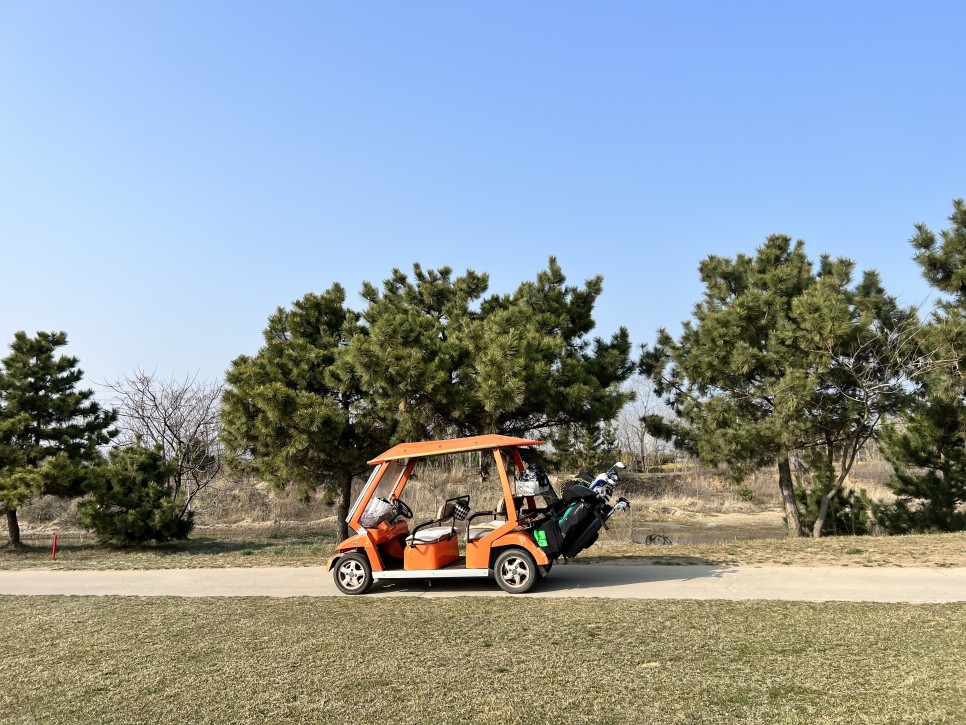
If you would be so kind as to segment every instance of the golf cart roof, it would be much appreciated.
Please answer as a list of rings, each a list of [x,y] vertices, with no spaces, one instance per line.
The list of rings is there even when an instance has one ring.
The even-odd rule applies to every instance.
[[[466,452],[512,447],[520,447],[540,445],[545,441],[519,438],[501,435],[491,434],[471,437],[404,443],[395,446],[368,462],[373,464],[402,459],[425,457],[449,453]]]

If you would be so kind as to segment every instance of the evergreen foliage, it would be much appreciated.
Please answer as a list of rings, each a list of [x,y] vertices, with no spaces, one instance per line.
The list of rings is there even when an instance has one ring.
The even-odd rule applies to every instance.
[[[573,471],[586,471],[596,474],[608,469],[621,458],[621,450],[618,440],[616,428],[611,421],[597,426],[567,426],[559,428],[550,440],[554,450],[553,463],[558,470]]]
[[[263,334],[264,344],[255,356],[242,355],[232,362],[222,400],[223,443],[233,455],[229,465],[237,472],[251,472],[278,487],[297,485],[303,497],[317,488],[341,494],[340,525],[343,538],[347,533],[345,520],[352,477],[367,470],[367,461],[389,446],[391,426],[379,418],[370,397],[365,394],[348,354],[348,346],[355,336],[367,334],[356,313],[345,307],[345,291],[338,283],[322,294],[309,294],[292,304],[291,309],[279,308],[270,318]]]
[[[904,386],[908,370],[906,357],[894,354],[905,332],[916,321],[913,312],[902,309],[885,293],[875,272],[866,272],[859,283],[852,284],[854,265],[850,260],[823,256],[816,270],[805,254],[803,242],[774,234],[751,256],[740,254],[733,259],[711,256],[702,261],[699,272],[706,291],[677,341],[663,328],[653,348],[644,348],[640,366],[679,417],[668,421],[653,415],[645,420],[650,432],[712,464],[726,464],[738,480],[763,465],[777,463],[780,487],[791,534],[801,534],[801,518],[790,475],[789,456],[798,451],[804,458],[822,502],[811,533],[819,537],[831,502],[838,494],[860,448],[874,434],[883,416],[902,409],[908,400]]]
[[[380,291],[372,283],[364,285],[362,294],[368,305],[362,314],[369,333],[354,339],[351,350],[358,374],[384,420],[393,420],[395,440],[495,433],[523,435],[572,424],[593,425],[613,419],[632,395],[619,388],[633,371],[628,332],[623,327],[608,340],[587,337],[594,327],[593,306],[603,287],[601,276],[588,279],[583,288],[568,285],[557,260],[551,256],[547,269],[539,272],[535,280],[523,282],[513,294],[484,297],[489,278],[471,271],[454,279],[450,267],[425,271],[415,264],[412,280],[396,269]]]
[[[65,332],[39,332],[32,338],[21,330],[10,345],[11,353],[0,362],[0,509],[6,512],[10,544],[20,544],[17,508],[32,497],[43,495],[76,496],[82,493],[86,474],[85,467],[98,461],[98,447],[109,442],[116,433],[111,427],[117,415],[112,411],[104,411],[93,399],[93,391],[76,389],[83,376],[76,357],[56,355],[57,349],[67,344]]]
[[[186,538],[193,527],[193,512],[182,515],[183,494],[175,495],[170,481],[174,472],[174,464],[167,462],[159,450],[138,446],[124,448],[113,448],[109,453],[108,463],[91,470],[86,487],[91,496],[80,503],[79,510],[81,523],[95,531],[101,542],[122,546],[138,545],[151,541],[161,542]]]
[[[551,432],[561,426],[595,426],[612,419],[631,396],[620,387],[633,371],[628,333],[623,327],[608,341],[587,338],[594,326],[592,308],[602,289],[601,277],[591,278],[583,288],[570,286],[554,258],[547,269],[509,295],[485,297],[489,278],[472,271],[456,278],[448,267],[428,271],[414,264],[412,279],[398,269],[378,288],[367,281],[361,291],[367,307],[359,313],[346,307],[343,287],[336,285],[322,295],[311,294],[272,315],[258,355],[238,357],[231,366],[223,399],[223,442],[235,455],[234,468],[250,470],[279,486],[297,484],[306,492],[320,486],[341,495],[340,523],[344,526],[352,475],[366,471],[366,462],[394,442],[488,433],[521,434]]]
[[[486,290],[489,278],[469,270],[464,276],[453,279],[450,267],[425,271],[416,263],[412,280],[396,268],[383,283],[381,292],[373,283],[364,282],[361,294],[367,305],[362,314],[367,333],[353,339],[349,353],[369,402],[375,407],[378,418],[391,428],[395,441],[423,439],[430,430],[457,435],[470,433],[458,423],[477,411],[476,378],[473,374],[474,354],[480,343],[479,314],[472,309]],[[494,350],[489,364],[502,365],[502,350]],[[511,394],[523,398],[523,389],[517,386]]]
[[[915,258],[926,280],[943,295],[925,329],[925,343],[937,363],[922,378],[915,407],[904,424],[885,426],[882,449],[896,472],[888,484],[898,496],[895,506],[880,511],[880,519],[888,530],[895,533],[964,530],[966,526],[966,388],[966,287],[966,202],[958,198],[953,203],[950,226],[937,237],[925,224],[918,224],[910,244],[917,250]]]
[[[857,491],[840,487],[835,490],[827,508],[826,518],[820,536],[847,536],[868,535],[874,533],[874,504],[864,489]],[[800,483],[795,486],[795,493],[800,509],[803,528],[812,529],[822,509],[823,494],[821,488],[807,487]]]
[[[898,497],[894,505],[880,511],[879,518],[890,533],[925,533],[937,531],[957,531],[966,529],[966,462],[964,406],[953,397],[937,396],[932,389],[913,412],[905,426],[888,425],[883,432],[883,449],[895,472],[887,484]],[[933,382],[926,385],[932,388],[937,384]]]

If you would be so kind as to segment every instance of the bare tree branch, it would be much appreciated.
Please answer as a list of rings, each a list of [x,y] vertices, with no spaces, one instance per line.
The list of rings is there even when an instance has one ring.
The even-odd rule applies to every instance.
[[[184,494],[183,514],[189,510],[195,497],[219,477],[223,469],[223,455],[219,438],[221,429],[220,406],[224,383],[199,380],[196,375],[164,380],[138,368],[134,373],[102,385],[113,395],[112,402],[118,413],[119,445],[141,445],[158,448],[166,460],[175,464],[175,472],[172,480],[175,495]]]

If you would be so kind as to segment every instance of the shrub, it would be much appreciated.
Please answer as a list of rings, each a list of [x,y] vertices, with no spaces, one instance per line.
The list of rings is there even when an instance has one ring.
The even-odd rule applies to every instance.
[[[888,533],[893,534],[950,532],[966,530],[966,512],[948,484],[931,471],[922,476],[918,486],[923,498],[914,498],[908,495],[902,495],[892,504],[883,504],[878,506],[875,512],[877,520]]]
[[[90,478],[88,487],[91,497],[79,506],[81,524],[93,529],[101,542],[125,546],[142,544],[148,541],[166,541],[186,538],[193,527],[193,516],[190,512],[182,518],[183,501],[181,497],[174,497],[173,487],[168,482],[174,468],[158,451],[140,446],[111,450],[107,465],[100,467]]]
[[[868,535],[874,533],[873,504],[864,488],[857,492],[852,489],[839,489],[830,503],[828,514],[822,529],[822,536]],[[800,484],[795,486],[795,494],[801,514],[801,523],[804,530],[811,531],[818,516],[822,496],[821,490],[812,488],[806,488]]]

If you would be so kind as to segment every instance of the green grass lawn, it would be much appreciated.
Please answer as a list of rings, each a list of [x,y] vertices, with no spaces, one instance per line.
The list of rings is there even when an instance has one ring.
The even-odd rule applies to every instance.
[[[513,599],[466,598],[425,600],[417,598],[219,599],[52,597],[0,597],[0,723],[462,723],[962,723],[965,711],[966,605],[908,605]]]
[[[875,537],[835,537],[820,539],[772,539],[725,541],[705,544],[649,546],[619,539],[606,532],[599,542],[575,559],[577,563],[610,562],[669,564],[704,564],[721,565],[754,564],[811,566],[966,566],[966,533]],[[50,540],[31,540],[23,550],[0,549],[0,570],[45,567],[64,569],[166,568],[247,566],[317,566],[334,552],[334,540],[330,534],[276,532],[270,536],[239,538],[192,537],[185,541],[126,550],[99,545],[92,539],[67,538],[60,540],[57,561],[51,561]]]

